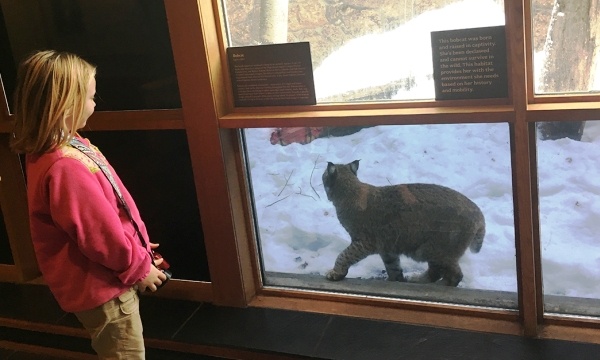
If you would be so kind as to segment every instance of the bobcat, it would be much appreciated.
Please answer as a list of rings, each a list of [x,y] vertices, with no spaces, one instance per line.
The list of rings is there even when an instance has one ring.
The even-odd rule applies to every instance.
[[[431,282],[456,287],[464,277],[458,262],[468,247],[474,253],[480,252],[485,234],[485,219],[479,207],[464,195],[447,187],[433,184],[403,184],[377,187],[360,181],[357,176],[359,159],[345,165],[329,163],[322,177],[327,198],[333,203],[339,221],[351,237],[351,244],[338,255],[333,269],[326,273],[326,279],[336,281],[341,280],[347,275],[349,267],[372,254],[380,254],[390,281],[406,281],[400,263],[400,255],[403,254],[417,261],[428,263],[428,271],[408,281],[422,283]]]

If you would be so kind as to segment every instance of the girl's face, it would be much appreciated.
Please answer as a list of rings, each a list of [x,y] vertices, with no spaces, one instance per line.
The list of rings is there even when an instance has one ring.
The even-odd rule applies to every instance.
[[[85,104],[84,109],[80,123],[78,125],[78,129],[83,128],[86,124],[89,117],[93,114],[96,104],[94,100],[96,92],[96,81],[94,77],[92,77],[88,86],[85,100]]]

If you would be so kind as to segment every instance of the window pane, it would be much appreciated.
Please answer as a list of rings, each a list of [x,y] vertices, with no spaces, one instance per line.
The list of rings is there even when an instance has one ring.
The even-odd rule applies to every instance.
[[[600,316],[600,285],[598,281],[600,265],[600,247],[598,243],[598,233],[600,233],[600,188],[597,181],[600,176],[600,161],[597,156],[600,151],[600,121],[588,121],[585,125],[585,131],[580,142],[567,137],[555,140],[537,141],[538,165],[539,207],[543,280],[543,292],[545,296],[545,311],[550,312]]]
[[[515,248],[512,183],[508,124],[417,125],[321,128],[244,129],[244,134],[259,243],[265,284],[431,300],[513,308],[517,306],[516,293]],[[349,231],[356,231],[356,243],[363,241],[364,247],[385,247],[392,261],[394,253],[402,253],[400,265],[406,277],[415,278],[427,270],[427,261],[444,269],[445,274],[455,275],[443,265],[456,264],[452,257],[458,258],[464,276],[456,288],[444,286],[420,285],[381,281],[390,274],[379,255],[371,255],[351,266],[346,278],[339,282],[325,280],[327,272],[333,268],[339,253],[351,244]],[[322,175],[329,170],[328,163],[347,164],[360,159],[356,178],[338,167],[323,180]],[[479,253],[468,250],[481,226],[478,207],[485,219],[485,236]],[[370,195],[384,190],[386,195],[370,198],[358,180],[380,188],[368,190]],[[342,192],[330,196],[336,203],[329,201],[323,183]],[[439,189],[437,185],[451,188],[467,196]],[[422,183],[428,185],[415,187],[396,185]],[[366,231],[370,234],[369,241],[361,240]],[[357,255],[361,251],[352,251],[349,255]],[[432,240],[430,247],[421,245]],[[356,279],[370,279],[358,283]]]
[[[597,8],[597,0],[532,0],[532,29],[535,77],[535,91],[540,94],[555,93],[600,92],[600,44],[597,40],[600,36],[600,21]]]
[[[11,97],[14,90],[16,66],[27,54],[35,50],[50,49],[63,50],[76,53],[98,66],[97,81],[97,110],[123,110],[177,108],[181,107],[163,0],[65,0],[61,1],[43,0],[0,0],[0,14],[4,18],[0,22],[0,39],[8,39],[7,43],[0,46],[0,69],[7,93]]]
[[[210,277],[201,222],[193,178],[189,152],[185,132],[180,130],[162,130],[158,131],[123,131],[89,132],[84,134],[105,154],[134,198],[147,228],[151,241],[160,244],[159,251],[169,263],[174,277],[180,279],[203,281],[210,281]]]
[[[383,1],[283,1],[223,0],[226,12],[230,37],[230,46],[244,46],[261,44],[306,41],[310,42],[314,73],[316,95],[319,102],[349,102],[353,101],[431,99],[435,98],[430,32],[435,31],[504,25],[503,0],[489,0]]]
[[[14,265],[14,260],[12,256],[12,253],[5,224],[1,206],[0,207],[0,264],[7,264]]]

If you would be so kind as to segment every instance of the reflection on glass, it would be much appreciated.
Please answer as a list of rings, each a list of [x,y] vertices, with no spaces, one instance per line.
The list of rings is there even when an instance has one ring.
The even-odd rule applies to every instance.
[[[422,287],[411,283],[437,281],[443,284],[455,274],[446,267],[456,256],[463,276],[454,277],[458,282],[458,290],[451,286],[427,285],[429,291],[458,294],[453,300],[434,298],[438,300],[472,303],[473,295],[460,298],[460,292],[487,290],[502,294],[509,299],[500,305],[493,302],[479,305],[516,307],[515,243],[510,160],[509,132],[507,124],[460,124],[456,125],[406,125],[402,126],[283,128],[279,129],[245,129],[244,134],[260,251],[266,285],[282,285],[281,277],[292,279],[287,285],[335,291],[354,292],[403,297],[407,294],[393,293],[399,289],[410,292],[410,298],[427,298]],[[331,271],[339,254],[351,244],[350,232],[355,224],[364,225],[357,233],[367,229],[380,236],[363,243],[376,244],[384,255],[357,256],[361,249],[347,253],[347,258],[357,255],[345,278]],[[485,237],[479,252],[468,250],[472,242],[477,251],[476,233],[481,226],[477,207],[485,218]],[[387,194],[379,198],[369,198],[359,181],[378,187],[387,187]],[[357,178],[351,174],[349,167],[332,169],[329,164],[348,164],[359,159]],[[439,274],[429,279],[422,276],[428,267],[427,260],[432,267],[450,275]],[[434,249],[418,248],[433,237],[439,242],[433,244]],[[392,255],[400,252],[401,276]],[[382,281],[390,276],[400,281],[408,279],[410,284]],[[433,188],[437,185],[448,187],[463,195]],[[326,186],[346,192],[327,195]],[[398,184],[428,183],[420,189]],[[372,283],[386,287],[380,292],[368,288]],[[353,287],[357,278],[373,281]],[[366,208],[372,214],[372,222],[364,216]]]
[[[540,94],[555,93],[600,92],[600,86],[600,50],[600,43],[594,40],[600,37],[600,26],[594,1],[584,0],[579,1],[563,0],[532,0],[532,29],[535,81],[535,91]]]
[[[600,257],[598,238],[600,222],[600,187],[597,180],[600,176],[600,161],[598,157],[600,150],[600,121],[588,121],[580,142],[567,137],[555,140],[537,140],[538,164],[539,208],[543,281],[543,292],[545,296],[545,311],[550,312],[600,316],[600,285],[599,281]]]
[[[16,66],[26,55],[35,50],[52,49],[74,52],[98,66],[96,111],[176,108],[181,107],[163,0],[62,0],[16,1],[0,0],[0,40],[8,40],[0,46],[0,70],[11,105],[16,75]]]
[[[228,20],[229,46],[243,46],[272,43],[310,41],[316,93],[319,102],[347,102],[392,99],[396,100],[431,99],[435,98],[430,32],[435,31],[504,25],[503,0],[448,0],[376,3],[339,1],[306,1],[291,3],[286,9],[280,9],[277,18],[268,20],[270,15],[278,12],[261,9],[258,1],[239,1],[223,0]],[[281,26],[262,26],[282,22]]]

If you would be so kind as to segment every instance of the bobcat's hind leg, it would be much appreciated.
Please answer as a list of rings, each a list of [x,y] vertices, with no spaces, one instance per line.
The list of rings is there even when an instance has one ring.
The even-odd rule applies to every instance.
[[[422,273],[411,277],[407,280],[410,282],[417,283],[432,283],[438,281],[442,276],[442,268],[438,265],[430,262],[428,265],[428,269]]]
[[[344,279],[348,272],[349,267],[364,259],[369,255],[373,253],[359,242],[352,241],[350,245],[339,254],[335,262],[334,268],[326,273],[325,276],[327,280],[336,281]]]
[[[458,263],[448,264],[440,265],[440,270],[442,273],[441,279],[437,280],[436,283],[437,284],[456,287],[462,281],[463,275],[462,271]]]
[[[400,265],[400,261],[399,254],[382,253],[380,255],[384,263],[385,268],[388,275],[387,280],[390,281],[394,281],[405,282],[406,280],[403,274],[403,271]]]

